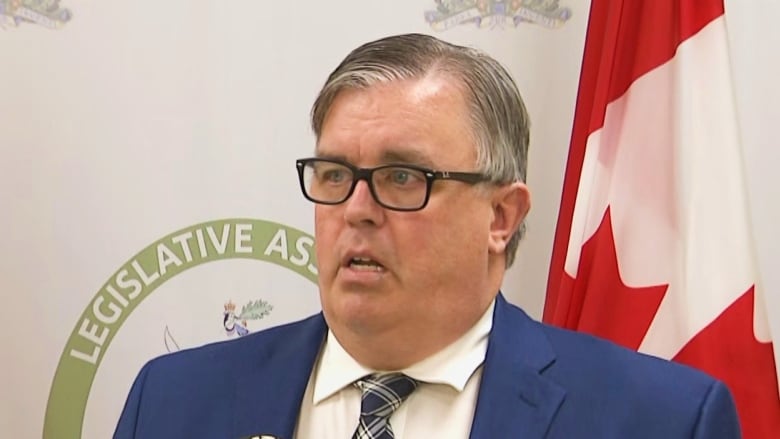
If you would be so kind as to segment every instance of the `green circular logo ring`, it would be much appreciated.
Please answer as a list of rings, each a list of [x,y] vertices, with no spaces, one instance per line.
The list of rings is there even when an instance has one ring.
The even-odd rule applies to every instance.
[[[80,438],[88,398],[97,370],[114,336],[131,313],[157,287],[183,271],[203,263],[226,259],[254,259],[272,263],[287,268],[316,283],[317,271],[313,249],[314,239],[311,235],[279,223],[253,219],[225,219],[198,224],[172,233],[145,248],[120,267],[99,290],[82,314],[67,341],[55,373],[48,400],[44,422],[43,439]]]

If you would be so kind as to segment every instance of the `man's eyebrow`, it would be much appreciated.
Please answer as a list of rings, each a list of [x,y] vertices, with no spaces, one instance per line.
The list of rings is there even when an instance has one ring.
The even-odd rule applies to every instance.
[[[316,151],[314,157],[322,159],[337,160],[337,161],[348,162],[347,157],[341,154],[323,153],[319,151]]]
[[[394,163],[411,164],[429,167],[433,164],[429,157],[425,154],[421,152],[413,150],[391,150],[383,153],[381,157],[382,162],[387,163]]]
[[[380,157],[380,163],[387,164],[409,164],[427,167],[432,167],[434,162],[425,154],[421,152],[413,150],[389,150],[382,153]],[[341,161],[351,163],[345,155],[341,154],[316,151],[315,156],[317,158]]]

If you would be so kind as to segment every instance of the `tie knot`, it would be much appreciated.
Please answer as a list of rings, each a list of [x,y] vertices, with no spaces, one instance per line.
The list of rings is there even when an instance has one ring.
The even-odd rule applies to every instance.
[[[392,414],[415,389],[418,385],[417,381],[401,373],[392,373],[390,374],[375,374],[369,375],[357,381],[356,384],[362,391],[361,416],[389,418]]]

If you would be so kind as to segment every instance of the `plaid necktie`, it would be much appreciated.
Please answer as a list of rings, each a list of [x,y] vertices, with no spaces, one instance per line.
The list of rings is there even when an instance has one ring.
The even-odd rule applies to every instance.
[[[392,414],[418,385],[417,381],[401,373],[382,374],[369,375],[357,381],[355,385],[362,390],[361,413],[358,426],[351,439],[393,439],[394,435],[388,420]]]

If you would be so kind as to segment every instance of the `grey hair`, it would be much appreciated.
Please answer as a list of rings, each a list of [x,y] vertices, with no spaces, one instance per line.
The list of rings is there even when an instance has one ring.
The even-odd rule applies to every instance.
[[[470,112],[477,148],[477,168],[495,183],[525,182],[530,131],[528,114],[516,85],[508,71],[497,61],[481,51],[445,42],[429,35],[417,34],[405,34],[384,38],[364,44],[351,52],[329,76],[316,99],[311,110],[311,125],[316,137],[320,138],[324,121],[333,102],[339,93],[346,89],[364,89],[376,84],[420,78],[430,74],[441,73],[447,75],[460,82]],[[506,268],[510,267],[514,261],[517,248],[525,230],[524,222],[513,235],[506,247]]]

